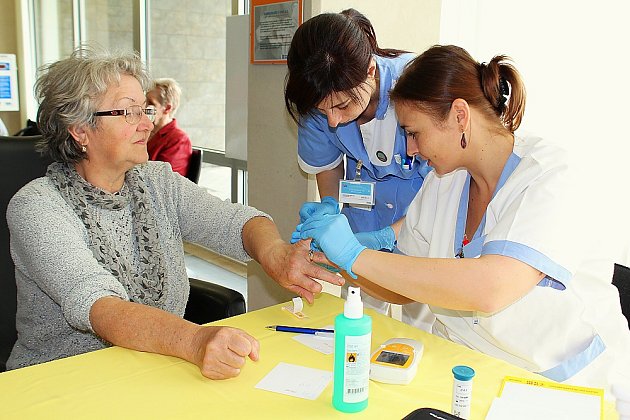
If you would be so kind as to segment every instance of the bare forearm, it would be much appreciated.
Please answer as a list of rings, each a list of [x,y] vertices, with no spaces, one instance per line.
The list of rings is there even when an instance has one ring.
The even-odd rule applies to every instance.
[[[115,297],[104,297],[94,303],[90,312],[90,320],[95,333],[112,344],[136,350],[174,356],[195,363],[195,354],[194,337],[201,327],[168,312],[144,305],[131,302],[127,302]]]
[[[348,275],[345,271],[340,272],[346,281],[361,287],[361,290],[367,293],[371,296],[384,301],[397,304],[405,304],[413,302],[413,300],[392,291],[375,283],[370,281],[364,277],[360,276],[356,279],[354,279]]]
[[[272,221],[264,217],[254,217],[247,222],[243,227],[242,236],[244,248],[249,255],[255,260],[263,264],[268,257],[272,249],[277,246],[284,243],[280,236],[276,226]]]
[[[369,250],[365,250],[359,256],[353,266],[353,271],[357,274],[365,277],[377,285],[414,300],[449,309],[462,310],[475,310],[485,312],[495,312],[520,298],[539,282],[543,275],[531,267],[517,260],[506,257],[491,255],[473,259],[447,259],[412,257]]]
[[[338,200],[339,186],[339,181],[344,178],[344,166],[343,162],[335,168],[331,170],[325,171],[317,174],[316,176],[318,188],[319,193],[321,198],[328,196],[332,197]]]

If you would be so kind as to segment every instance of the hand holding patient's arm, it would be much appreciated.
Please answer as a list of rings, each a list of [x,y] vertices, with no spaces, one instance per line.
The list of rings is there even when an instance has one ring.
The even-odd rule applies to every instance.
[[[352,271],[352,266],[359,254],[367,248],[358,242],[348,223],[346,216],[342,214],[335,215],[325,215],[317,217],[313,217],[302,224],[300,231],[302,239],[312,238],[318,247],[325,253],[327,258],[335,264],[345,270],[354,278],[357,278]]]

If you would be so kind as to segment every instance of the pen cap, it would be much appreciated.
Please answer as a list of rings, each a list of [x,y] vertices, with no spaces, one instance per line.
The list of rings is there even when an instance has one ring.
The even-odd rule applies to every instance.
[[[349,287],[348,290],[346,301],[344,305],[344,315],[346,318],[357,319],[362,318],[363,314],[363,304],[361,298],[360,291],[360,287]]]

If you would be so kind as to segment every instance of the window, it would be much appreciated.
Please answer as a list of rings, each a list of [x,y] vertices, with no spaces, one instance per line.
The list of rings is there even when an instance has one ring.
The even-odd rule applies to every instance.
[[[134,46],[134,24],[138,25],[134,20],[134,11],[133,2],[125,1],[90,0],[78,3],[81,4],[81,16],[85,16],[79,24],[84,30],[81,35],[82,40],[97,44],[110,50],[123,49],[133,50]]]
[[[72,15],[73,11],[73,0],[35,0],[32,5],[34,29],[35,59],[37,67],[57,60],[61,57],[69,56],[73,49],[74,44],[73,39],[74,28]]]
[[[175,0],[28,0],[31,13],[33,43],[35,48],[34,67],[69,56],[75,46],[84,43],[95,44],[111,50],[123,49],[140,51],[153,77],[173,77],[182,87],[181,103],[176,115],[180,127],[189,134],[194,146],[206,149],[199,184],[218,196],[235,202],[246,203],[246,162],[225,157],[226,17],[232,14],[232,0],[201,0],[182,2]],[[245,2],[238,1],[238,11],[245,12]]]

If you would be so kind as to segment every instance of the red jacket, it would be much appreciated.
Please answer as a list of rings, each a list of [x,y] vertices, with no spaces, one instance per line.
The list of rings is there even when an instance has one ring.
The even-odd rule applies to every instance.
[[[192,145],[187,133],[178,128],[175,118],[172,121],[163,127],[148,140],[147,149],[149,155],[149,159],[167,162],[171,164],[173,171],[177,172],[186,177],[190,158],[192,151]]]

